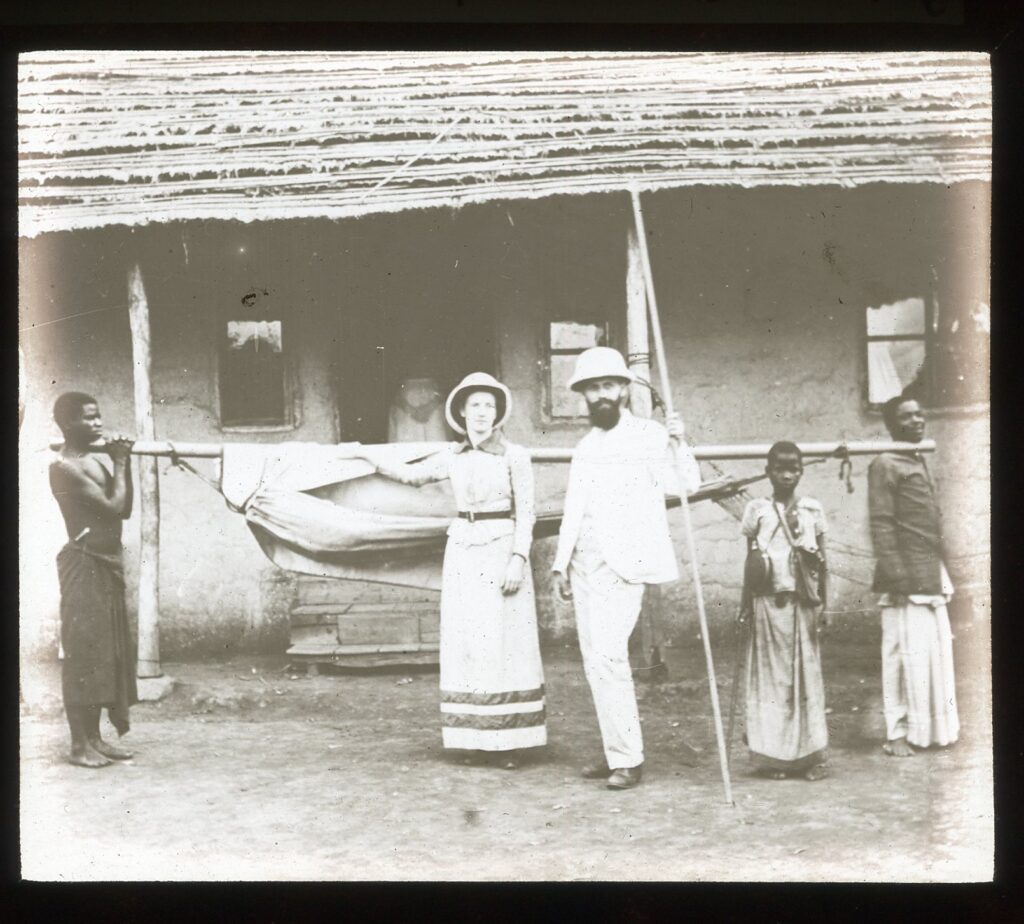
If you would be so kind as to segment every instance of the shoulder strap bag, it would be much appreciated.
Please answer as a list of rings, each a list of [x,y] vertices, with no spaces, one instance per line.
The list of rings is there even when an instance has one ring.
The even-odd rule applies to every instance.
[[[773,503],[777,517],[791,548],[791,560],[797,597],[804,604],[813,607],[822,605],[821,584],[824,574],[824,563],[819,551],[812,552],[797,546],[789,527],[777,504]]]

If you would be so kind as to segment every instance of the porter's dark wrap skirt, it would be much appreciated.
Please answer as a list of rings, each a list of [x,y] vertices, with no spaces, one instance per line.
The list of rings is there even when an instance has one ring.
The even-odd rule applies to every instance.
[[[125,602],[125,585],[120,551],[106,555],[69,542],[58,554],[57,562],[61,593],[61,640],[64,654],[62,680],[64,703],[73,706],[102,706],[107,708],[110,721],[121,736],[129,730],[129,707],[138,702],[136,683],[136,654],[129,627]]]

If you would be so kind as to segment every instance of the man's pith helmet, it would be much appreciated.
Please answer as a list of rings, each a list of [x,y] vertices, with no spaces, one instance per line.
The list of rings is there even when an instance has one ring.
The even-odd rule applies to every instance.
[[[608,347],[594,347],[583,352],[579,355],[574,373],[569,382],[569,388],[578,392],[586,382],[594,379],[615,378],[630,382],[636,381],[636,376],[628,367],[622,355],[618,350]]]

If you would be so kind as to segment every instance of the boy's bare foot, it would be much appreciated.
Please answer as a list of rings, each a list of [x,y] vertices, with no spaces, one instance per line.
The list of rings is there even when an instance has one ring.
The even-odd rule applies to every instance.
[[[808,769],[804,774],[804,778],[809,781],[817,781],[826,778],[829,774],[827,767],[823,764],[819,764]]]
[[[115,760],[128,760],[133,757],[133,753],[118,746],[105,741],[101,737],[90,741],[92,748],[102,756]]]
[[[109,766],[112,762],[111,760],[99,753],[91,745],[86,745],[82,747],[72,749],[69,758],[69,762],[74,765],[90,768],[98,768]]]
[[[889,756],[898,757],[909,757],[914,756],[914,751],[907,741],[905,737],[886,741],[882,747],[883,752]]]

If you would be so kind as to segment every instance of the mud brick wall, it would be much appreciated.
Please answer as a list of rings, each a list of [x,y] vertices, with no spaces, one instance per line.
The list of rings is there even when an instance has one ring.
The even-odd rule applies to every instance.
[[[20,321],[28,384],[20,453],[22,636],[28,650],[56,651],[57,598],[54,557],[65,536],[46,482],[45,444],[57,435],[48,413],[56,394],[74,388],[99,396],[109,430],[133,431],[126,277],[136,259],[141,265],[151,310],[157,436],[200,441],[337,441],[346,397],[335,388],[339,368],[346,360],[336,321],[347,314],[364,317],[390,304],[429,313],[451,306],[488,313],[494,338],[480,347],[513,392],[515,407],[507,435],[526,446],[570,446],[586,431],[583,423],[549,417],[544,348],[548,322],[597,312],[609,320],[613,344],[624,344],[626,234],[632,219],[627,195],[607,194],[401,213],[337,222],[318,220],[253,224],[214,221],[43,235],[21,243]],[[646,224],[674,391],[692,443],[884,438],[882,419],[865,407],[864,311],[866,307],[922,294],[934,268],[938,300],[987,299],[989,185],[969,182],[948,187],[926,184],[802,188],[693,188],[645,196]],[[266,561],[242,521],[211,488],[165,461],[161,463],[161,637],[164,657],[285,649],[295,580]],[[295,425],[284,432],[226,432],[219,424],[215,380],[219,310],[261,286],[288,330]],[[984,589],[988,577],[989,449],[987,407],[939,412],[928,425],[940,448],[933,461],[959,581]],[[715,504],[692,507],[710,619],[732,618],[744,554],[736,520]],[[868,550],[866,459],[857,459],[849,494],[833,462],[807,468],[802,489],[823,502],[833,536],[854,549]],[[545,539],[533,551],[540,622],[547,641],[564,641],[573,633],[572,608],[553,599],[548,574],[555,543]],[[839,608],[871,609],[869,557],[834,555]],[[691,634],[696,619],[691,584],[687,578],[656,595],[667,634]],[[138,568],[138,514],[125,524],[129,588]],[[564,484],[566,466],[537,467],[539,493]],[[760,472],[761,462],[721,463],[720,468],[739,477]],[[679,513],[669,515],[685,565]]]

